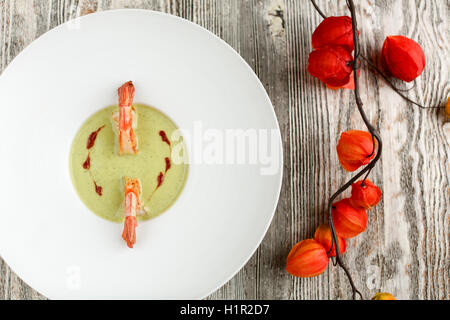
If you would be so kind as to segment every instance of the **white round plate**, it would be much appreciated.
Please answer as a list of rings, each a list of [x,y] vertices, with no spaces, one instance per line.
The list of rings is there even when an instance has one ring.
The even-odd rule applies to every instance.
[[[277,120],[271,103],[261,83],[248,65],[231,47],[208,31],[190,22],[170,15],[144,10],[115,10],[88,15],[62,25],[45,34],[31,44],[11,62],[0,78],[2,124],[0,128],[2,182],[0,186],[0,254],[18,276],[43,295],[53,299],[202,299],[224,284],[245,264],[259,245],[271,222],[280,192],[282,173],[282,146]],[[185,188],[176,203],[160,217],[139,223],[135,248],[129,249],[121,238],[122,225],[106,221],[90,212],[79,199],[71,182],[68,167],[69,150],[75,134],[83,122],[97,110],[117,102],[117,87],[131,79],[136,87],[135,102],[151,105],[169,115],[181,129],[192,133],[193,138],[187,142],[191,163]],[[271,163],[264,157],[243,163],[214,161],[191,149],[203,144],[203,150],[207,149],[208,143],[228,132],[237,132],[241,129],[250,134],[269,132]],[[257,139],[265,141],[262,133]]]

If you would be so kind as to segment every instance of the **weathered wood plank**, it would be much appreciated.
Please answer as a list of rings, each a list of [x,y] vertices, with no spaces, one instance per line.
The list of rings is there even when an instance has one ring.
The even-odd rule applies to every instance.
[[[332,267],[323,275],[312,279],[295,279],[284,271],[285,257],[295,242],[313,235],[316,226],[326,220],[326,202],[330,195],[351,176],[340,168],[335,150],[339,134],[351,128],[364,128],[353,101],[352,91],[330,91],[306,72],[306,62],[311,48],[310,41],[312,32],[321,20],[308,1],[282,0],[202,0],[5,0],[0,2],[0,71],[29,43],[48,30],[75,17],[98,11],[120,8],[141,8],[161,11],[180,16],[199,24],[222,38],[241,54],[260,78],[273,102],[283,136],[285,166],[282,191],[276,215],[268,232],[260,247],[244,268],[227,284],[209,297],[211,299],[349,299],[349,285],[342,271]],[[370,212],[367,232],[349,241],[345,260],[350,267],[358,286],[367,298],[379,290],[391,292],[399,298],[412,299],[449,299],[449,281],[450,143],[450,125],[439,111],[423,111],[406,104],[379,78],[363,67],[361,73],[361,93],[368,116],[381,132],[384,140],[384,154],[381,162],[371,174],[371,179],[382,187],[384,194],[382,203]],[[449,94],[449,1],[390,0],[376,1],[357,1],[363,54],[376,61],[386,35],[402,34],[417,40],[425,49],[428,64],[426,70],[407,94],[428,105],[441,105]],[[45,299],[24,283],[0,259],[0,299]],[[347,15],[345,1],[321,1],[317,2],[328,15]],[[399,82],[398,86],[409,87]]]
[[[359,271],[357,282],[365,296],[370,296],[376,289],[389,291],[401,298],[420,298],[439,299],[448,298],[448,220],[449,204],[448,147],[441,114],[433,111],[425,112],[408,106],[383,83],[371,73],[362,71],[362,95],[369,117],[381,131],[385,142],[385,153],[382,163],[372,174],[373,181],[383,186],[385,196],[383,203],[370,213],[368,232],[351,241],[346,259],[355,271]],[[324,158],[324,162],[332,165],[331,169],[326,168],[325,177],[332,177],[338,181],[330,181],[331,190],[336,190],[349,176],[338,167],[335,150],[338,134],[349,128],[364,128],[348,92],[333,92],[325,89],[319,84],[318,92],[309,92],[318,82],[310,78],[304,70],[304,63],[311,47],[293,36],[294,62],[301,61],[300,76],[292,75],[296,84],[292,92],[301,110],[293,114],[299,133],[296,137],[300,155],[292,149],[293,155],[301,158],[294,160],[293,165],[305,165],[298,170],[300,189],[304,181],[309,187],[309,193],[316,194],[327,190],[324,198],[305,207],[321,206],[329,195],[328,186],[317,187],[304,175],[320,161],[309,160],[314,154]],[[376,58],[386,35],[401,33],[416,39],[426,48],[429,62],[427,70],[410,93],[413,97],[430,105],[442,102],[448,95],[448,58],[444,57],[446,50],[433,50],[439,47],[448,47],[448,40],[443,40],[437,31],[431,32],[427,29],[435,29],[448,36],[448,31],[443,31],[442,26],[448,13],[448,4],[442,8],[424,6],[422,2],[405,1],[401,2],[386,1],[382,3],[361,2],[359,9],[361,36],[364,54]],[[319,151],[317,145],[302,145],[313,140],[308,136],[310,130],[325,132],[330,154]],[[306,29],[303,35],[309,42],[311,31],[318,22],[309,25],[311,13],[297,9],[302,16],[291,31]],[[344,287],[344,296],[348,296],[348,286],[344,278],[334,279],[335,270],[330,277],[334,292],[331,297],[339,297]],[[320,4],[325,11],[338,15],[346,14],[345,2],[329,2],[321,1]],[[315,97],[313,108],[321,108],[320,114],[329,116],[327,126],[315,128],[320,121],[308,107],[307,97]],[[298,297],[311,296],[308,286],[311,280],[299,280]],[[294,193],[293,197],[304,206],[308,198],[301,194]],[[305,230],[300,230],[302,238],[311,235],[308,231],[309,221]],[[420,16],[420,19],[404,21],[407,16]],[[427,201],[438,201],[438,205],[430,206]],[[316,215],[305,213],[307,217],[313,220]],[[447,165],[442,166],[440,159]],[[303,94],[304,101],[299,100]]]

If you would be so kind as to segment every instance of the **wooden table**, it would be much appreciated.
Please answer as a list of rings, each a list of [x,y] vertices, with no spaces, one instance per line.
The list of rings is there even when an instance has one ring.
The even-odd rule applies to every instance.
[[[350,295],[349,285],[343,271],[331,265],[323,275],[310,279],[293,278],[284,270],[286,257],[291,247],[299,240],[312,237],[316,227],[326,220],[326,203],[331,194],[351,176],[339,166],[335,147],[340,132],[350,129],[365,129],[354,104],[352,90],[332,91],[310,76],[306,69],[308,55],[311,50],[311,34],[321,20],[309,1],[289,0],[225,0],[221,1],[195,0],[1,0],[0,5],[0,67],[3,71],[10,61],[28,44],[45,32],[77,16],[115,8],[143,8],[167,12],[195,22],[216,34],[232,46],[249,64],[261,80],[273,102],[279,121],[283,138],[285,163],[283,185],[277,211],[270,228],[257,252],[237,275],[209,298],[214,299],[348,299]],[[368,116],[381,133],[384,141],[384,155],[370,177],[383,188],[383,202],[369,214],[368,228],[365,233],[349,241],[345,258],[364,297],[369,298],[379,290],[393,293],[396,297],[406,299],[449,299],[450,125],[439,110],[423,110],[406,103],[364,65],[361,72],[361,93]],[[413,84],[395,83],[402,88],[412,88],[406,94],[426,105],[442,105],[449,95],[450,44],[449,40],[450,4],[448,0],[430,1],[356,0],[363,54],[374,60],[378,59],[385,35],[401,34],[417,40],[424,48],[427,58],[425,73]],[[41,299],[45,298],[28,286],[0,259],[0,299]],[[344,1],[321,1],[317,2],[328,15],[348,15]]]

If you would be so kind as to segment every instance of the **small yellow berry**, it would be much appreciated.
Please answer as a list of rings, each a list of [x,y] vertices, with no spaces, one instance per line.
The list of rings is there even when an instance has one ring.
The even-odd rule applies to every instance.
[[[449,96],[447,103],[445,107],[445,113],[447,117],[447,119],[449,119],[450,121],[450,98]]]
[[[378,293],[371,299],[374,300],[396,300],[394,296],[392,294],[388,293]]]

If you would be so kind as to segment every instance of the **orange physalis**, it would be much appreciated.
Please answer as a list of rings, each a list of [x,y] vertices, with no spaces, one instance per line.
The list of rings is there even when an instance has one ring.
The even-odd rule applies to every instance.
[[[328,224],[322,224],[316,229],[314,237],[315,240],[322,244],[328,254],[328,257],[335,257],[336,255],[336,246],[332,241],[332,236],[330,228]],[[340,236],[339,235],[337,236],[338,240],[339,250],[340,254],[344,253],[346,249],[346,240]],[[333,244],[333,248],[330,252],[330,250]]]
[[[328,264],[328,257],[325,249],[318,241],[311,239],[307,239],[296,244],[291,250],[287,258],[287,262],[286,269],[291,275],[304,278],[316,276],[324,272]]]
[[[339,45],[343,46],[349,52],[353,51],[354,47],[352,27],[352,21],[350,17],[346,16],[340,16],[338,17],[329,17],[323,20],[319,25],[314,32],[312,36],[312,45],[315,50],[329,44]]]
[[[367,223],[368,218],[367,213],[364,209],[354,208],[350,203],[349,199],[344,199],[340,201],[333,204],[332,213],[333,222],[335,227],[336,233],[340,236],[347,239],[350,238],[355,237],[366,229]]]
[[[374,145],[376,149],[376,142],[368,131],[350,130],[342,133],[337,146],[337,152],[339,160],[344,169],[350,172],[352,172],[364,165],[367,165],[375,155]]]
[[[381,190],[374,184],[368,179],[363,182],[362,180],[352,184],[352,191],[350,199],[349,199],[352,206],[359,208],[366,209],[370,209],[378,204],[381,198],[382,194]]]
[[[424,70],[426,63],[425,55],[420,45],[413,40],[403,36],[388,36],[384,43],[381,54],[381,61],[384,66],[393,76],[406,82],[410,82],[417,78]]]
[[[353,58],[350,52],[345,49],[344,47],[336,45],[329,45],[320,48],[310,53],[308,61],[308,72],[319,79],[324,83],[331,87],[341,87],[349,84],[351,75],[353,71],[352,66],[353,62]]]

